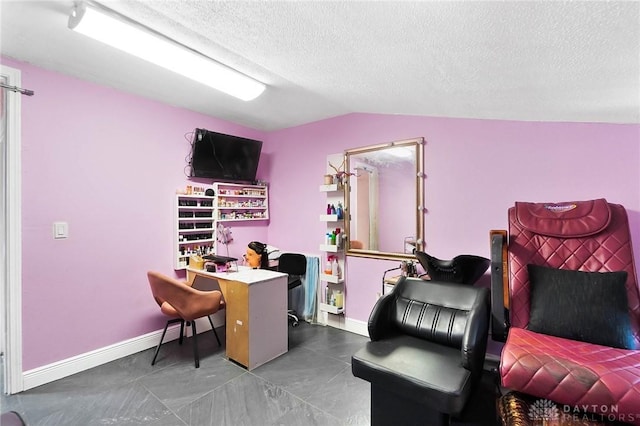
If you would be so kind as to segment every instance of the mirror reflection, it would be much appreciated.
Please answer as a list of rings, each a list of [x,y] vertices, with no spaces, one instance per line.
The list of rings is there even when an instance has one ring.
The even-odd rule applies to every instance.
[[[347,183],[346,200],[349,216],[345,223],[349,237],[348,255],[356,256],[386,258],[411,257],[414,249],[422,250],[423,228],[423,138],[418,138],[359,148],[346,151],[346,169],[349,173]]]

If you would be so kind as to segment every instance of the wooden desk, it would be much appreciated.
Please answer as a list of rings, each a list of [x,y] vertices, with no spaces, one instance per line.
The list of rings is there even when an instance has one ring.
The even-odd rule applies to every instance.
[[[240,267],[238,272],[208,272],[204,270],[187,268],[187,280],[191,284],[196,276],[218,281],[226,303],[226,354],[228,358],[251,370],[287,352],[288,348],[287,289],[287,275],[273,271]]]

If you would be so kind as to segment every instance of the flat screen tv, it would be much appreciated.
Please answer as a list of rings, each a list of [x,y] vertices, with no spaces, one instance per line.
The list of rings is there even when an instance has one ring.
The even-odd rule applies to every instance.
[[[191,177],[210,178],[216,180],[227,181],[250,182],[255,181],[262,145],[262,141],[244,138],[215,132],[204,129],[195,129],[192,143],[191,162]]]

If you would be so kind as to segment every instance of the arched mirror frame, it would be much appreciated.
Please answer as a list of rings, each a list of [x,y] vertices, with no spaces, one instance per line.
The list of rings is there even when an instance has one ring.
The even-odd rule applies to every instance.
[[[416,250],[424,250],[424,215],[425,211],[424,204],[424,138],[414,138],[358,148],[345,150],[345,169],[347,173],[345,185],[345,206],[346,214],[345,227],[346,235],[350,237],[351,220],[350,213],[350,199],[351,187],[349,181],[353,176],[348,173],[352,171],[351,165],[352,161],[352,156],[369,152],[373,152],[396,147],[409,146],[415,146],[416,159],[415,164],[415,186],[416,190],[414,207],[416,221],[415,246]],[[353,249],[348,241],[346,251],[346,256],[362,257],[394,260],[399,259],[415,259],[414,255],[410,253],[399,253],[362,249]]]

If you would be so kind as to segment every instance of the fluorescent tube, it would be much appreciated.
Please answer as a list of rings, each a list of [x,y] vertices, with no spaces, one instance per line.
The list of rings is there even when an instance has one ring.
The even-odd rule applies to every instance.
[[[82,3],[75,7],[69,19],[69,28],[104,43],[213,88],[221,91],[245,101],[253,100],[265,90],[266,86],[262,83],[219,63],[142,28],[125,22],[88,5]]]

